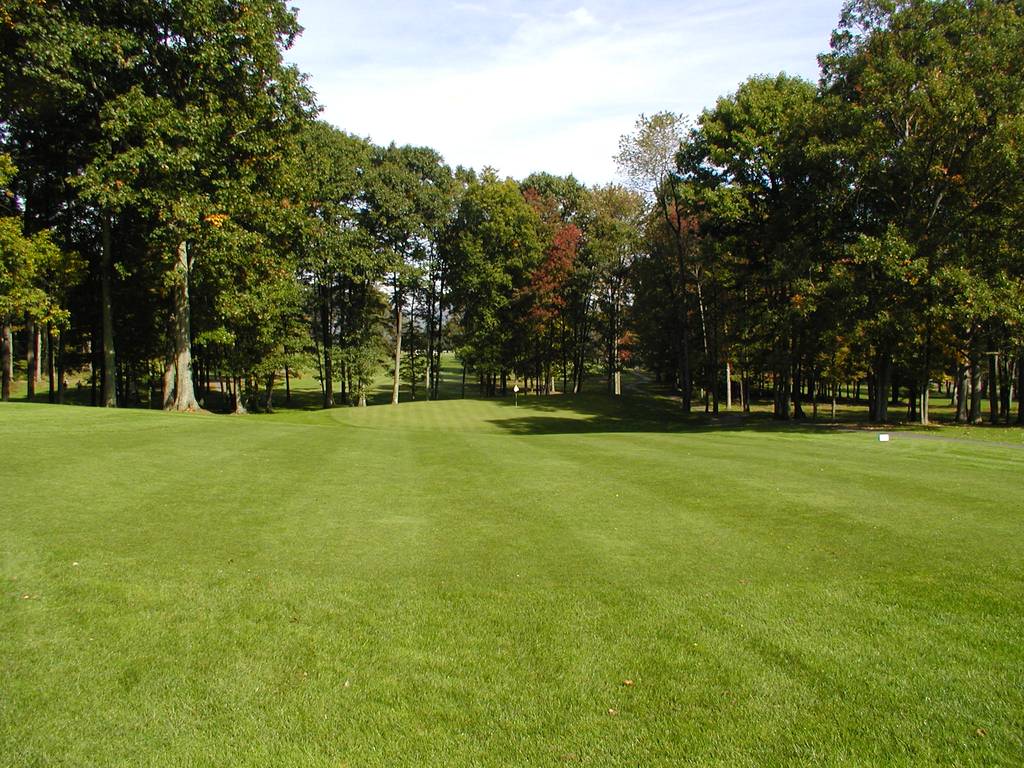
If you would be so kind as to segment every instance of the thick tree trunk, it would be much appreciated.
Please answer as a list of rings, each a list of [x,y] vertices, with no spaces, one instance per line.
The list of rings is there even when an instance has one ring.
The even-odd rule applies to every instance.
[[[779,371],[774,374],[774,389],[773,418],[780,420],[788,420],[790,417],[790,384],[788,371]]]
[[[10,400],[13,377],[13,335],[11,325],[4,323],[0,328],[0,378],[2,382],[0,386],[0,398],[5,402]]]
[[[276,372],[271,372],[267,378],[264,401],[264,408],[267,413],[273,413],[273,389],[276,377]]]
[[[243,415],[247,413],[244,403],[243,392],[243,381],[242,377],[234,377],[234,391],[235,395],[234,400],[234,413],[237,415]]]
[[[981,404],[983,391],[982,387],[981,364],[978,351],[974,350],[971,354],[970,367],[970,376],[971,386],[970,403],[968,421],[973,424],[981,423],[982,419],[981,410]]]
[[[173,409],[180,412],[194,412],[199,410],[199,405],[195,397],[192,370],[189,281],[190,262],[187,243],[183,241],[179,244],[175,272],[175,283],[173,288],[174,310],[174,338],[175,394]]]
[[[174,405],[174,394],[176,371],[173,359],[169,359],[165,364],[162,380],[162,394],[161,401],[163,410],[172,410]]]
[[[112,258],[111,227],[109,216],[104,212],[102,219],[102,240],[100,273],[101,285],[102,345],[103,361],[102,367],[103,375],[101,397],[101,404],[105,407],[117,407],[117,401],[115,377],[116,373],[116,366],[113,331],[111,285]],[[187,306],[187,283],[185,300]]]

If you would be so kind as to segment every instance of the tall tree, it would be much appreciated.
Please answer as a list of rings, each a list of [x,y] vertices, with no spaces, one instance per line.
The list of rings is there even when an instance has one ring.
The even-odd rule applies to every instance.
[[[514,330],[515,318],[513,298],[523,293],[533,272],[540,265],[543,255],[543,245],[539,236],[540,220],[538,214],[528,203],[516,183],[511,180],[499,181],[493,174],[485,174],[483,178],[469,187],[462,198],[456,215],[445,238],[446,258],[451,270],[452,302],[460,316],[463,337],[462,360],[486,378],[488,391],[494,392],[496,377],[502,379],[518,364]]]
[[[44,230],[29,236],[25,234],[22,217],[16,207],[0,204],[0,369],[0,394],[5,402],[10,399],[13,374],[13,328],[21,323],[60,326],[67,322],[67,310],[58,303],[58,292],[47,289],[47,275],[63,275],[65,284],[72,280],[77,269],[73,258],[62,253],[53,243],[49,231]],[[16,170],[9,156],[0,154],[0,200],[5,203],[14,197],[9,194],[9,185]],[[26,374],[31,379],[33,372],[29,367]],[[32,388],[30,384],[28,390],[31,397]]]
[[[609,392],[617,396],[621,394],[621,364],[620,343],[625,327],[623,316],[633,263],[642,249],[641,229],[644,215],[643,199],[635,192],[616,184],[590,189],[585,217],[586,249],[591,256],[597,278],[598,296],[605,320],[605,356]]]
[[[148,240],[153,253],[162,261],[171,308],[169,372],[173,370],[175,385],[174,410],[196,410],[198,406],[193,386],[190,289],[198,263],[189,242],[198,241],[214,217],[235,215],[240,200],[272,191],[283,155],[282,143],[307,120],[313,100],[296,69],[283,65],[281,53],[300,31],[293,12],[277,0],[258,0],[241,5],[223,0],[203,0],[193,3],[141,7],[135,30],[146,56],[130,89],[108,102],[102,111],[102,137],[97,155],[77,181],[85,195],[103,210],[138,210],[150,225]]]
[[[888,370],[899,357],[913,368],[912,377],[921,398],[920,419],[926,423],[928,385],[937,370],[938,338],[934,327],[945,313],[938,304],[943,298],[942,275],[962,265],[982,279],[996,269],[1007,213],[1021,196],[1024,86],[1019,75],[1019,54],[1024,46],[1024,21],[1019,4],[990,1],[855,0],[846,4],[829,53],[821,57],[823,84],[829,95],[843,105],[858,198],[857,232],[865,241],[864,253],[891,254],[896,243],[913,267],[901,289],[906,325],[896,334],[875,338],[876,419],[884,420]],[[893,301],[887,286],[879,286],[868,312],[881,311]],[[978,348],[970,339],[988,335],[983,327],[967,328],[966,344]],[[972,368],[980,367],[975,350]]]
[[[366,186],[366,205],[363,212],[364,225],[374,238],[379,253],[388,261],[387,272],[392,295],[394,356],[392,404],[398,404],[401,375],[401,355],[405,304],[422,264],[430,253],[434,240],[450,213],[453,185],[452,173],[438,153],[428,148],[391,145],[374,151]]]
[[[615,160],[622,173],[638,191],[645,195],[669,234],[669,241],[678,268],[672,273],[678,276],[679,283],[673,288],[677,295],[680,336],[678,343],[679,381],[684,412],[690,412],[692,406],[693,382],[690,353],[691,331],[689,277],[693,242],[691,235],[693,231],[690,212],[686,211],[680,188],[680,179],[677,168],[677,157],[690,128],[685,116],[668,111],[649,116],[641,115],[636,124],[634,133],[621,137]]]

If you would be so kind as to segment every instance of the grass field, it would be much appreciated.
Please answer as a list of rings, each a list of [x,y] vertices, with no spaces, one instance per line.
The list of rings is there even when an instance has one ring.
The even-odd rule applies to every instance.
[[[1024,441],[1020,430],[1000,430],[996,442],[951,440],[899,433],[886,445],[870,433],[772,425],[764,421],[679,420],[667,401],[634,394],[617,404],[599,396],[450,401],[235,417],[0,404],[0,766],[731,766],[1024,765]]]

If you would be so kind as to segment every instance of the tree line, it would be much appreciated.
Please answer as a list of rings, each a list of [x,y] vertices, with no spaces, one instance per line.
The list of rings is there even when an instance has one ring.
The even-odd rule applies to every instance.
[[[414,399],[438,397],[442,352],[453,351],[462,365],[462,384],[496,395],[514,380],[540,393],[579,392],[588,378],[618,395],[623,365],[642,365],[680,393],[684,411],[768,396],[777,418],[801,417],[821,402],[865,394],[872,420],[884,422],[898,393],[907,394],[907,417],[927,422],[929,395],[940,380],[951,383],[958,421],[978,421],[987,395],[991,420],[1024,420],[1024,262],[1021,258],[1024,104],[1022,3],[1000,2],[855,0],[845,6],[816,83],[785,75],[751,78],[692,121],[669,111],[641,117],[615,157],[627,184],[587,187],[573,178],[537,173],[517,182],[486,169],[450,168],[432,148],[375,144],[318,120],[315,99],[304,76],[281,58],[300,30],[294,13],[278,0],[55,4],[13,0],[0,17],[0,169],[0,314],[4,398],[9,397],[15,353],[24,358],[31,398],[37,379],[48,379],[50,400],[62,401],[68,372],[88,371],[95,403],[195,410],[216,394],[235,410],[272,408],[275,384],[301,370],[321,380],[323,405],[364,405],[374,379],[389,371],[395,404],[403,382]]]

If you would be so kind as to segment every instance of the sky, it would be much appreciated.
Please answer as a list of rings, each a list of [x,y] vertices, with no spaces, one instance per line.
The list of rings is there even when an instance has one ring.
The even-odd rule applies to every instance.
[[[751,75],[786,73],[817,80],[817,54],[826,50],[843,0],[690,0],[634,2],[607,0],[465,2],[405,0],[292,0],[305,31],[285,58],[307,74],[327,122],[380,144],[393,142],[433,147],[453,166],[491,167],[518,180],[535,171],[574,176],[590,185],[617,180],[614,158],[621,135],[631,132],[639,115],[669,110],[696,117]]]

